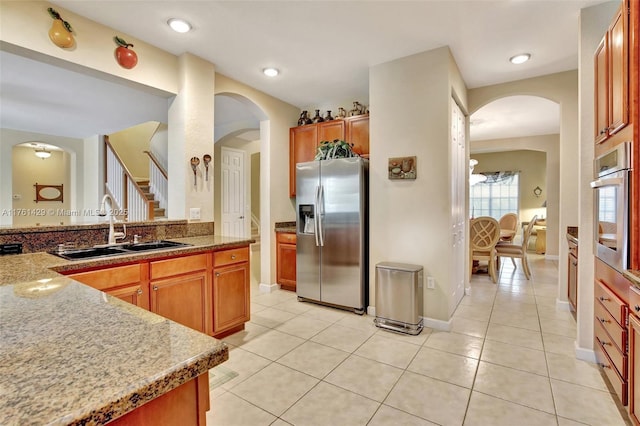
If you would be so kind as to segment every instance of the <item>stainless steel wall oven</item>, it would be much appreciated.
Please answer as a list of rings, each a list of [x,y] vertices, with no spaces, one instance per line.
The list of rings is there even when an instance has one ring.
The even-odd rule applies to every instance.
[[[625,142],[608,151],[594,160],[594,174],[595,180],[590,184],[594,191],[594,252],[597,257],[617,270],[622,271],[628,268],[629,262],[629,235],[628,231],[629,221],[629,186],[631,167],[631,142]]]

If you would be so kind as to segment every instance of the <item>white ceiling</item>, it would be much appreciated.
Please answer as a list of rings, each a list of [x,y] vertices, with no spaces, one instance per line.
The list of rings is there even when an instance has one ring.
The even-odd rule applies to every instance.
[[[373,65],[443,46],[449,46],[468,88],[478,87],[574,69],[578,62],[578,19],[581,8],[601,3],[601,0],[523,0],[501,1],[491,0],[357,1],[121,1],[88,0],[84,1],[52,1],[58,5],[177,55],[188,51],[215,63],[217,71],[273,96],[304,109],[337,110],[338,105],[348,109],[354,99],[368,105],[368,70]],[[490,117],[491,108],[505,117],[505,107],[511,116],[503,125],[516,123],[516,115],[530,125],[513,125],[517,130],[540,132],[540,128],[530,129],[535,118],[550,117],[556,122],[539,123],[544,129],[557,128],[558,114],[546,109],[550,105],[528,104],[529,99],[520,99],[512,104],[492,105],[483,108],[483,123],[498,122]],[[186,34],[173,33],[165,23],[171,17],[185,18],[193,24],[195,30]],[[508,62],[508,57],[521,52],[531,52],[532,60],[518,67]],[[7,111],[5,102],[6,66],[3,59],[0,71],[2,82],[2,116]],[[260,72],[266,65],[281,69],[281,75],[270,80]],[[74,90],[71,98],[68,91],[60,104],[68,106],[80,94]],[[492,135],[484,128],[482,139],[501,136],[498,125]],[[216,126],[223,110],[216,108]],[[86,110],[86,105],[77,109],[77,114]],[[43,121],[47,116],[31,114]],[[472,139],[477,139],[476,132],[472,127]]]

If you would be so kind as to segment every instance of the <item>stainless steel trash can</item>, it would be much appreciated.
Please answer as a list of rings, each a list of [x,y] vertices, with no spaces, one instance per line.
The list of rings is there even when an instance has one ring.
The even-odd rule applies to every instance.
[[[423,266],[391,262],[381,262],[376,265],[376,290],[375,301],[376,317],[373,322],[381,328],[414,335],[419,334],[423,328]]]

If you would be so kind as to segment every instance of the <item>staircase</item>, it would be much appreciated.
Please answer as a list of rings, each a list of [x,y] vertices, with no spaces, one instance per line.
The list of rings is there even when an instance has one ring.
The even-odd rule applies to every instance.
[[[256,241],[255,242],[255,243],[251,245],[252,250],[259,250],[260,246],[260,225],[259,221],[255,215],[251,214],[251,238]]]
[[[153,201],[154,219],[161,218],[166,218],[166,213],[165,208],[159,208],[159,201],[155,199],[155,194],[150,192],[149,180],[137,180],[136,182],[144,194],[148,201]]]

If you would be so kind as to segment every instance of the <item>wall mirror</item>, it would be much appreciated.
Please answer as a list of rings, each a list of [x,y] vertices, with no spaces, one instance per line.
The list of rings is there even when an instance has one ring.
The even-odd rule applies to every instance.
[[[73,211],[98,208],[102,186],[103,160],[102,135],[108,135],[146,123],[153,122],[159,127],[168,121],[168,107],[173,95],[129,82],[122,81],[114,76],[101,76],[96,72],[84,72],[75,65],[71,71],[61,60],[3,45],[0,51],[0,61],[2,68],[0,75],[0,150],[0,211],[11,212],[17,198],[35,200],[33,193],[15,193],[14,183],[16,179],[25,180],[24,172],[16,177],[15,169],[21,169],[13,154],[14,148],[23,143],[36,140],[59,148],[62,154],[45,158],[36,157],[31,148],[27,148],[30,156],[40,161],[39,165],[29,177],[28,182],[32,189],[36,182],[46,184],[64,184],[63,199],[67,209]],[[69,176],[66,182],[48,182],[47,177],[35,176],[47,161],[56,163]],[[5,226],[27,225],[14,219],[10,213],[0,216],[0,225]],[[68,220],[56,210],[49,221],[31,222],[57,224]],[[75,223],[95,223],[98,218],[78,218]]]

